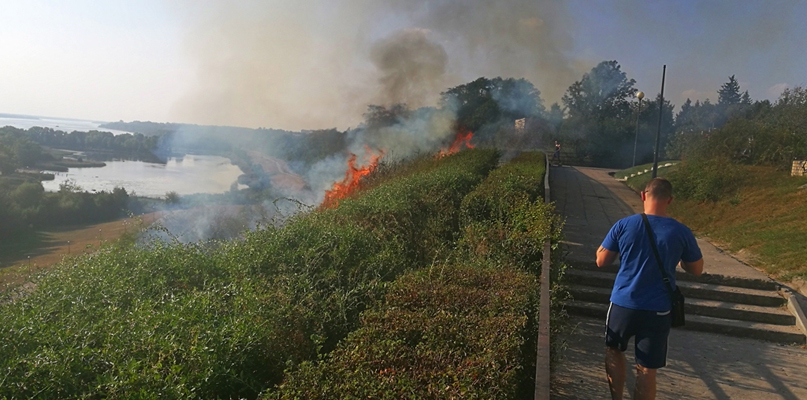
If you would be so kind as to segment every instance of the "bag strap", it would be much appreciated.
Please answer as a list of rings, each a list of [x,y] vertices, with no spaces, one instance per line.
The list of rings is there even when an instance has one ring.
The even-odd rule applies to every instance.
[[[645,213],[641,213],[647,234],[650,240],[651,246],[656,259],[664,281],[672,299],[674,291],[672,288],[670,281],[669,276],[663,266],[663,264],[657,248],[653,233],[651,228],[647,217]]]

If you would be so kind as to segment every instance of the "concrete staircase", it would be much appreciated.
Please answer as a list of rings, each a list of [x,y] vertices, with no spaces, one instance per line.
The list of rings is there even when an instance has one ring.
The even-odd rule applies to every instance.
[[[677,283],[686,298],[686,324],[684,329],[717,333],[739,337],[753,338],[785,344],[806,344],[807,337],[797,326],[796,317],[787,309],[787,301],[780,292],[778,284],[771,280],[759,280],[728,278],[716,275],[705,275],[699,278],[679,271],[677,275]],[[567,311],[571,314],[605,318],[612,288],[616,275],[616,266],[599,269],[592,265],[571,267],[566,271],[565,278],[573,298],[566,305]]]

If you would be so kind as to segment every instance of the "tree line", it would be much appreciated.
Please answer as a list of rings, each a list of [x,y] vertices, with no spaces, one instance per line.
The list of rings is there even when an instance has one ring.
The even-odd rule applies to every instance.
[[[25,181],[20,182],[9,179],[0,179],[0,238],[7,239],[18,235],[23,232],[45,227],[102,222],[121,217],[131,207],[129,195],[124,188],[116,188],[110,192],[103,191],[96,193],[87,192],[69,182],[61,185],[58,192],[45,192],[41,182]]]
[[[138,202],[132,200],[124,188],[116,188],[110,192],[89,193],[71,182],[63,183],[57,193],[45,192],[39,174],[17,173],[19,169],[38,166],[59,161],[44,146],[79,150],[146,151],[153,141],[141,135],[126,134],[115,136],[108,132],[66,132],[45,128],[36,127],[25,130],[7,126],[0,129],[0,222],[0,238],[6,239],[27,231],[44,227],[108,221],[123,216],[127,211],[139,209]]]
[[[687,99],[679,109],[667,99],[663,100],[659,127],[660,94],[638,101],[635,80],[628,77],[616,60],[601,62],[568,87],[560,102],[545,108],[540,91],[524,79],[483,78],[449,89],[441,94],[440,107],[456,106],[457,124],[481,134],[480,140],[500,147],[508,141],[516,141],[521,149],[548,148],[555,139],[564,145],[564,153],[575,158],[575,162],[604,167],[628,168],[632,163],[641,164],[653,161],[656,133],[660,133],[659,159],[677,159],[700,156],[719,157],[738,163],[773,166],[780,169],[789,169],[793,159],[807,157],[807,136],[803,128],[807,123],[807,89],[801,87],[787,88],[777,101],[761,100],[754,101],[747,90],[743,90],[734,74],[716,89],[716,102]],[[387,109],[371,105],[365,125],[394,122],[389,114],[407,115],[400,106]],[[513,134],[513,121],[526,117],[527,140]]]
[[[24,133],[29,139],[41,145],[54,148],[82,151],[108,151],[126,155],[149,155],[151,150],[156,149],[158,137],[152,137],[137,133],[132,134],[126,133],[115,135],[110,132],[94,130],[86,132],[79,131],[67,132],[41,127],[32,127]]]

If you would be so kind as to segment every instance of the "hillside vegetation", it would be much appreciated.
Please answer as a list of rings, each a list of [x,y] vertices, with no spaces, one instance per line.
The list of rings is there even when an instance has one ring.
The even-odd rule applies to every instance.
[[[434,264],[428,268],[408,273],[393,282],[384,300],[362,315],[362,326],[337,347],[334,352],[319,362],[306,362],[288,376],[286,382],[276,391],[266,394],[265,399],[402,398],[474,398],[497,399],[530,398],[533,392],[535,327],[538,302],[545,300],[536,298],[541,257],[541,243],[549,237],[557,247],[560,224],[551,207],[542,203],[544,160],[541,153],[525,153],[494,172],[463,200],[461,210],[463,228],[458,247],[446,261]],[[562,318],[561,309],[555,309],[552,317]],[[562,292],[557,286],[552,293],[559,296]]]
[[[785,89],[776,102],[764,101],[750,102],[747,94],[741,94],[733,76],[718,92],[720,101],[716,106],[708,103],[684,104],[675,121],[677,131],[667,146],[667,155],[680,156],[681,162],[674,167],[659,170],[659,176],[668,177],[673,183],[675,200],[670,210],[673,215],[691,227],[699,235],[704,236],[750,264],[782,280],[807,277],[807,201],[807,176],[790,176],[793,162],[807,159],[807,89],[799,87]],[[643,188],[650,175],[645,173],[626,182],[637,191]]]
[[[557,243],[559,224],[536,190],[545,173],[542,154],[532,152],[496,170],[499,156],[495,150],[471,150],[441,159],[423,157],[399,175],[390,173],[354,198],[342,200],[338,207],[299,214],[281,228],[268,227],[248,234],[243,240],[194,244],[154,241],[145,245],[109,247],[91,255],[69,259],[36,279],[36,290],[19,298],[0,302],[0,368],[3,372],[0,398],[256,398],[260,394],[283,397],[300,390],[313,390],[310,379],[330,367],[346,373],[343,390],[389,388],[390,393],[419,389],[425,398],[446,398],[461,392],[477,398],[508,398],[529,386],[532,334],[538,300],[534,293],[542,240],[551,238]],[[392,370],[408,379],[373,382],[367,376],[382,377]],[[286,380],[279,392],[270,389]],[[315,398],[311,392],[301,398]]]
[[[732,253],[746,262],[783,281],[798,277],[807,280],[807,224],[807,177],[794,176],[773,167],[726,164],[722,168],[715,164],[713,169],[693,168],[691,162],[680,168],[659,169],[658,176],[670,179],[675,187],[675,199],[670,208],[671,215],[689,226],[697,235],[708,238],[711,242]],[[642,191],[651,174],[630,178],[626,183],[638,192]]]

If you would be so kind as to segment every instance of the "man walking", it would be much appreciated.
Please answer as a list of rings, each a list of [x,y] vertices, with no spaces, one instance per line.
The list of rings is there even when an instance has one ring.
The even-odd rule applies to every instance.
[[[557,165],[560,165],[560,154],[561,154],[560,150],[561,146],[558,141],[555,141],[555,151],[553,154],[552,160],[553,162],[557,162]]]
[[[619,255],[620,267],[612,291],[606,324],[606,371],[612,399],[622,399],[627,370],[624,352],[631,338],[635,336],[636,380],[634,399],[656,399],[656,369],[666,366],[667,340],[671,325],[671,298],[656,260],[642,213],[620,219],[610,230],[596,254],[597,267],[611,265]],[[653,178],[641,194],[644,209],[665,270],[670,279],[670,283],[675,289],[675,268],[679,263],[684,270],[697,276],[703,272],[703,258],[694,236],[689,228],[667,215],[667,208],[672,201],[672,185],[667,179]]]

